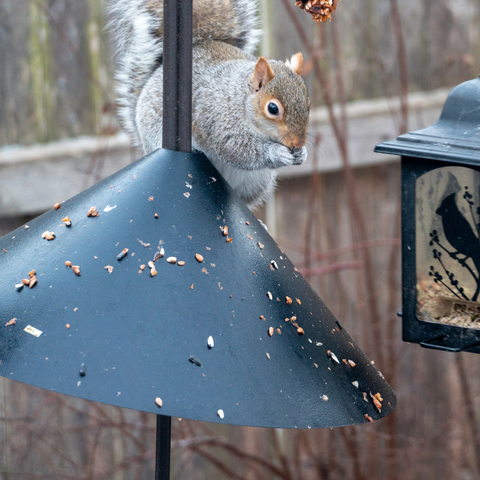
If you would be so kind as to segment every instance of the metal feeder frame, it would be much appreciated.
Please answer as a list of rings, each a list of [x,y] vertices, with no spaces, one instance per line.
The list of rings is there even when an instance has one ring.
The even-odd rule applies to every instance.
[[[417,312],[417,273],[416,242],[417,238],[416,225],[416,182],[425,174],[439,168],[450,166],[460,166],[467,167],[473,171],[480,172],[480,78],[461,83],[449,94],[438,122],[429,127],[408,133],[377,145],[375,152],[401,156],[402,187],[401,191],[402,215],[402,310],[399,314],[402,319],[403,342],[419,343],[422,347],[451,352],[463,352],[480,353],[480,329],[431,322],[419,319]]]

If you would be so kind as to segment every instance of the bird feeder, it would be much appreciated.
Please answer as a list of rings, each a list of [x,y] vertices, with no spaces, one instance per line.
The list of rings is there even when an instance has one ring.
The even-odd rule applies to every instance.
[[[455,352],[466,351],[480,354],[480,78],[459,84],[448,96],[439,121],[430,127],[405,134],[377,146],[375,152],[401,155],[402,177],[402,300],[403,341],[418,343],[424,347]]]
[[[156,479],[169,479],[170,420],[172,416],[226,424],[288,428],[320,428],[365,423],[391,414],[397,401],[391,388],[263,227],[203,154],[190,153],[191,121],[191,2],[165,2],[164,82],[176,84],[163,89],[173,97],[164,99],[164,149],[157,150],[0,239],[0,290],[2,294],[0,312],[0,375],[57,392],[112,405],[158,414]]]

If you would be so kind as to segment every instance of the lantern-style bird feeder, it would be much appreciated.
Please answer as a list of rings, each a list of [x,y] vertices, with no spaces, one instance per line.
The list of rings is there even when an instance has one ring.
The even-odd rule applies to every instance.
[[[460,84],[450,93],[438,122],[430,127],[405,134],[377,146],[375,152],[401,155],[402,175],[402,238],[403,306],[402,312],[404,341],[418,343],[424,347],[454,352],[467,351],[480,354],[480,78]]]

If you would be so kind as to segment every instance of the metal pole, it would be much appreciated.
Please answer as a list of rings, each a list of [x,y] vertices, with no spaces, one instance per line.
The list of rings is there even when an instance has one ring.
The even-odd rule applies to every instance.
[[[169,480],[170,476],[170,455],[171,433],[171,417],[161,415],[157,415],[156,445],[156,457],[155,476],[155,480]]]
[[[187,152],[191,152],[192,95],[192,0],[164,0],[164,46],[163,69],[163,131],[162,146],[166,149]]]
[[[162,147],[166,149],[191,153],[192,93],[192,0],[164,0],[163,75],[163,128]],[[169,480],[170,474],[171,417],[157,415],[155,480]]]

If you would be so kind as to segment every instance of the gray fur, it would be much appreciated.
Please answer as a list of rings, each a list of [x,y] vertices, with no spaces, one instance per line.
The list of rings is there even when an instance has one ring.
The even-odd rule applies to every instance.
[[[281,166],[302,163],[306,157],[306,147],[291,150],[281,143],[277,132],[269,131],[270,120],[259,119],[257,98],[251,88],[250,82],[257,59],[250,53],[255,49],[259,35],[256,25],[256,2],[249,0],[194,0],[193,97],[192,139],[193,148],[206,154],[244,201],[253,207],[263,201],[274,189],[276,174],[275,169]],[[119,113],[125,127],[145,154],[162,147],[163,66],[154,67],[163,50],[161,19],[163,0],[118,0],[110,6],[113,16],[111,27],[116,32],[120,66],[117,74]],[[285,63],[272,61],[270,65],[276,75],[272,83],[274,89],[276,79],[288,78],[287,85],[288,96],[281,102],[288,106],[292,96],[299,95],[301,112],[293,108],[289,128],[304,133],[308,119],[308,107],[305,114],[306,91],[303,81]],[[275,95],[285,90],[285,86],[280,83]]]

